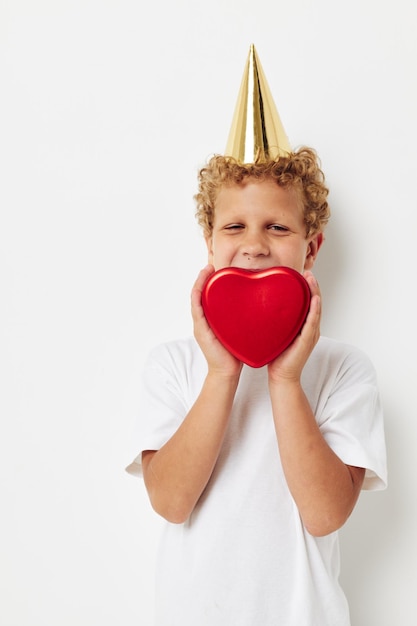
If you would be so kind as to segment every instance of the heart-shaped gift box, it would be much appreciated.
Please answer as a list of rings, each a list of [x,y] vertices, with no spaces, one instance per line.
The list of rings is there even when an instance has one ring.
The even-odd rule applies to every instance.
[[[259,368],[272,361],[290,345],[299,332],[306,318],[309,309],[311,294],[307,282],[299,272],[287,267],[275,267],[255,272],[240,268],[226,268],[219,270],[211,275],[204,286],[202,294],[202,304],[207,321],[217,338],[236,358],[252,367]]]

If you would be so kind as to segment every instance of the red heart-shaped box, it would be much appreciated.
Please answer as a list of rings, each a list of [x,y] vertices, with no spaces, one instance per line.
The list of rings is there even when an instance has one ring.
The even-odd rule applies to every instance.
[[[311,294],[307,282],[299,272],[287,267],[276,267],[255,272],[240,268],[227,268],[219,270],[211,275],[204,286],[202,294],[202,304],[208,323],[218,339],[236,358],[252,367],[259,368],[270,362],[289,346],[301,329],[309,309]]]

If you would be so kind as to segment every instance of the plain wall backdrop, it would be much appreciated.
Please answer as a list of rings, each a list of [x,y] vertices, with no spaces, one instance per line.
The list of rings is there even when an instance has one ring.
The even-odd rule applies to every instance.
[[[160,0],[152,4],[130,0],[3,0],[0,5],[0,478],[0,623],[5,626],[151,626],[154,561],[160,522],[148,504],[142,483],[123,472],[135,452],[131,440],[138,403],[138,380],[145,357],[153,344],[192,333],[188,293],[206,258],[204,243],[193,216],[197,171],[212,153],[223,152],[250,43],[255,45],[292,146],[309,145],[318,150],[331,192],[332,219],[315,269],[324,297],[323,333],[356,344],[369,353],[377,370],[384,404],[389,462],[389,489],[381,493],[364,493],[342,533],[342,581],[350,601],[353,626],[415,626],[417,619],[416,573],[417,467],[415,278],[417,101],[416,86],[417,45],[415,6],[411,0],[292,1]]]

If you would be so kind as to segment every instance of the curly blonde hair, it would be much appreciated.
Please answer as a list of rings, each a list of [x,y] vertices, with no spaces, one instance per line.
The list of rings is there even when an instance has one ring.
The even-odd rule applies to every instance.
[[[233,184],[242,185],[251,180],[259,182],[267,180],[274,180],[281,188],[294,188],[298,190],[304,207],[304,220],[306,227],[306,237],[312,236],[323,230],[330,217],[330,211],[327,200],[328,191],[316,152],[312,148],[303,147],[287,156],[282,156],[277,159],[264,162],[256,161],[252,164],[242,164],[232,157],[217,155],[213,156],[198,174],[199,185],[198,192],[194,197],[197,204],[196,218],[206,237],[212,235],[216,198],[221,188]]]

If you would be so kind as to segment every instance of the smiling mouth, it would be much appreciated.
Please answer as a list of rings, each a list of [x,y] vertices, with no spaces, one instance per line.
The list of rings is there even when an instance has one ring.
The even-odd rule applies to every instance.
[[[280,267],[277,265],[272,265],[274,266],[259,267],[253,268],[255,267],[250,267],[242,268],[249,272],[255,273],[264,271],[269,270],[276,267]]]

